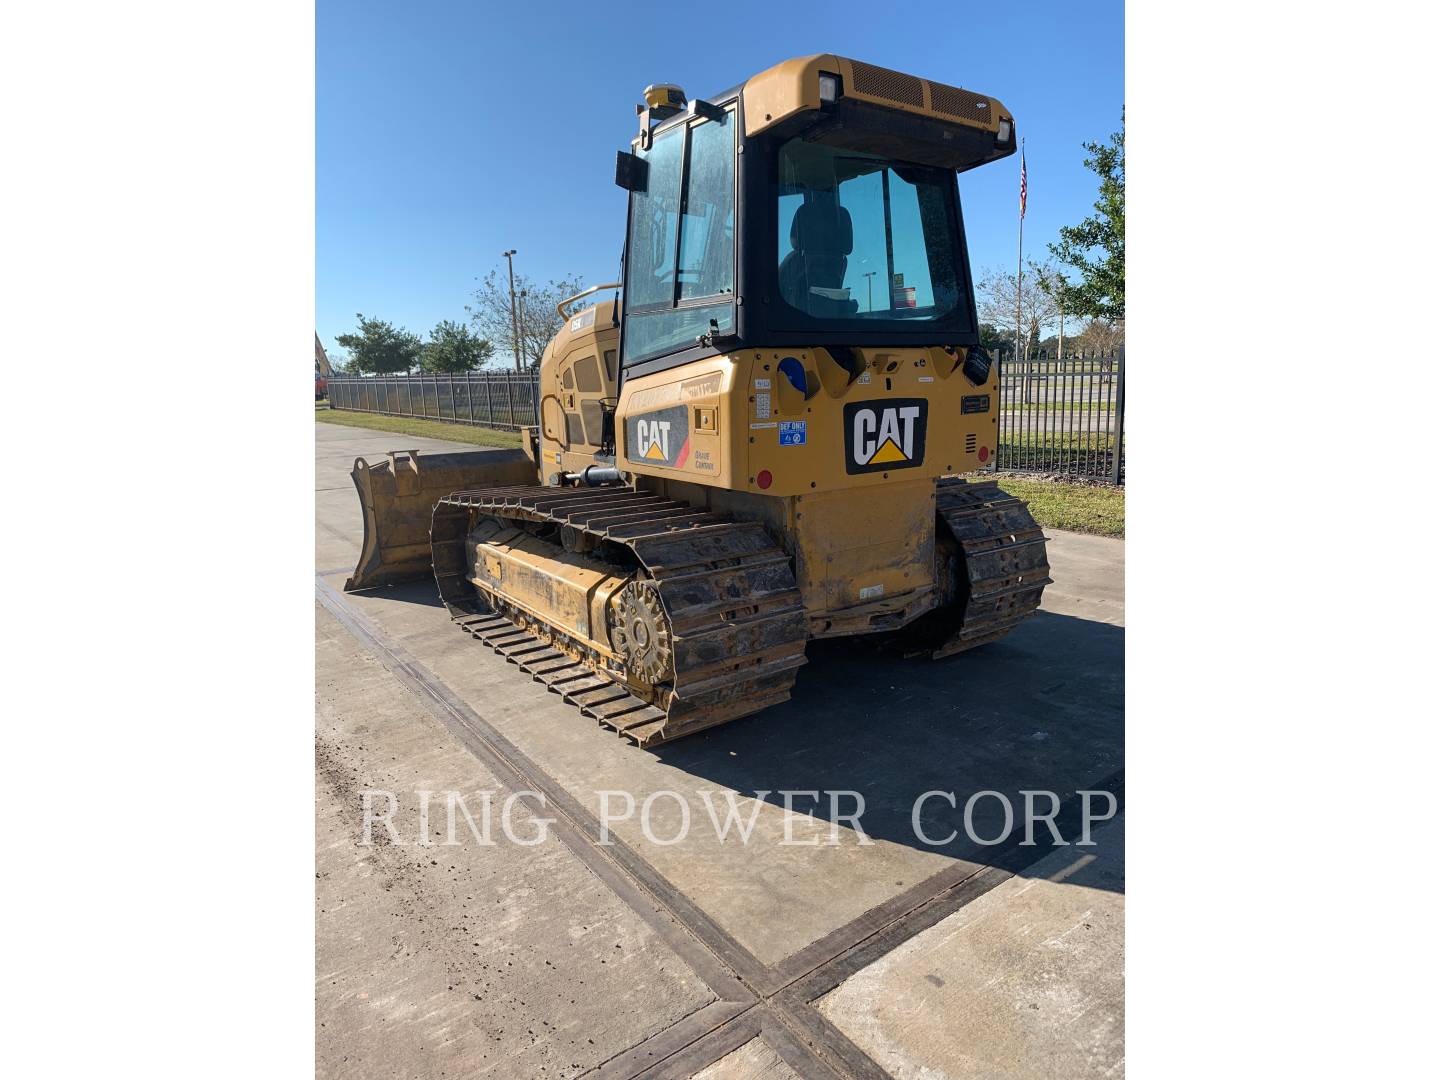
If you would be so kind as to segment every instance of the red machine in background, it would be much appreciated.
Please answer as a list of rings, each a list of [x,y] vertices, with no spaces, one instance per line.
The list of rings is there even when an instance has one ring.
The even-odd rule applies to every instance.
[[[315,398],[317,402],[325,398],[327,393],[328,379],[332,373],[328,358],[318,336],[318,331],[315,335]]]

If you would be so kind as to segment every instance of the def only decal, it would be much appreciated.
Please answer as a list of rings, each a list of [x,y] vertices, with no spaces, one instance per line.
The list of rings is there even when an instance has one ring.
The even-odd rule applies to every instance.
[[[632,462],[674,468],[683,468],[690,454],[689,406],[681,405],[626,418],[626,459]]]
[[[896,398],[848,403],[844,408],[846,472],[853,474],[917,467],[923,464],[924,457],[928,401],[922,398]]]

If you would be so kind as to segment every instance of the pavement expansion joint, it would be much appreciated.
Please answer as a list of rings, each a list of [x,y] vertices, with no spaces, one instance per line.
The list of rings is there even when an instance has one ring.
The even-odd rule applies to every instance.
[[[802,1077],[883,1078],[890,1075],[819,1012],[813,1003],[844,980],[1045,856],[1045,850],[1020,848],[1021,830],[987,853],[991,865],[957,862],[773,965],[763,964],[634,850],[615,838],[601,846],[599,822],[556,781],[323,579],[343,571],[319,571],[316,578],[317,599],[368,650],[417,695],[460,741],[492,770],[501,785],[513,788],[507,777],[543,794],[558,814],[556,835],[617,897],[639,915],[714,994],[717,999],[585,1074],[612,1080],[690,1076],[758,1037]],[[1055,819],[1063,835],[1079,834],[1079,799],[1071,797]],[[1123,770],[1093,786],[1113,793],[1123,810]]]

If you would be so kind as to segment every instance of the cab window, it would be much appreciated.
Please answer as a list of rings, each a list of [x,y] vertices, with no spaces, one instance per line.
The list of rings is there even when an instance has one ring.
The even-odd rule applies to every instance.
[[[690,168],[679,237],[679,298],[683,300],[728,294],[733,291],[734,166],[735,162],[733,125],[702,121],[691,131]]]
[[[735,113],[729,110],[723,120],[698,119],[656,135],[649,152],[639,152],[649,163],[647,190],[631,195],[623,352],[623,363],[629,364],[693,345],[697,337],[712,329],[729,333],[733,328],[735,168]]]
[[[625,297],[627,311],[672,302],[674,287],[674,264],[680,197],[680,167],[685,133],[683,129],[671,129],[655,138],[648,153],[641,152],[649,164],[647,191],[633,194],[630,219],[629,260]]]
[[[789,307],[818,319],[874,322],[938,320],[952,314],[961,302],[963,252],[948,212],[955,177],[946,171],[795,138],[781,146],[778,163],[778,275],[780,296]]]

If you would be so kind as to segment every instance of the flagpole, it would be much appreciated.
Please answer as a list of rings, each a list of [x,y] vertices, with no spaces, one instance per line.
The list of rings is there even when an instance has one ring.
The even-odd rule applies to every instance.
[[[1024,140],[1022,136],[1021,157],[1021,172],[1022,194],[1019,219],[1019,231],[1017,247],[1017,284],[1016,307],[1017,319],[1016,342],[1016,359],[1022,363],[1025,359],[1022,350],[1022,305],[1021,301],[1023,284],[1023,227],[1025,211],[1024,198],[1025,173],[1024,158]]]

